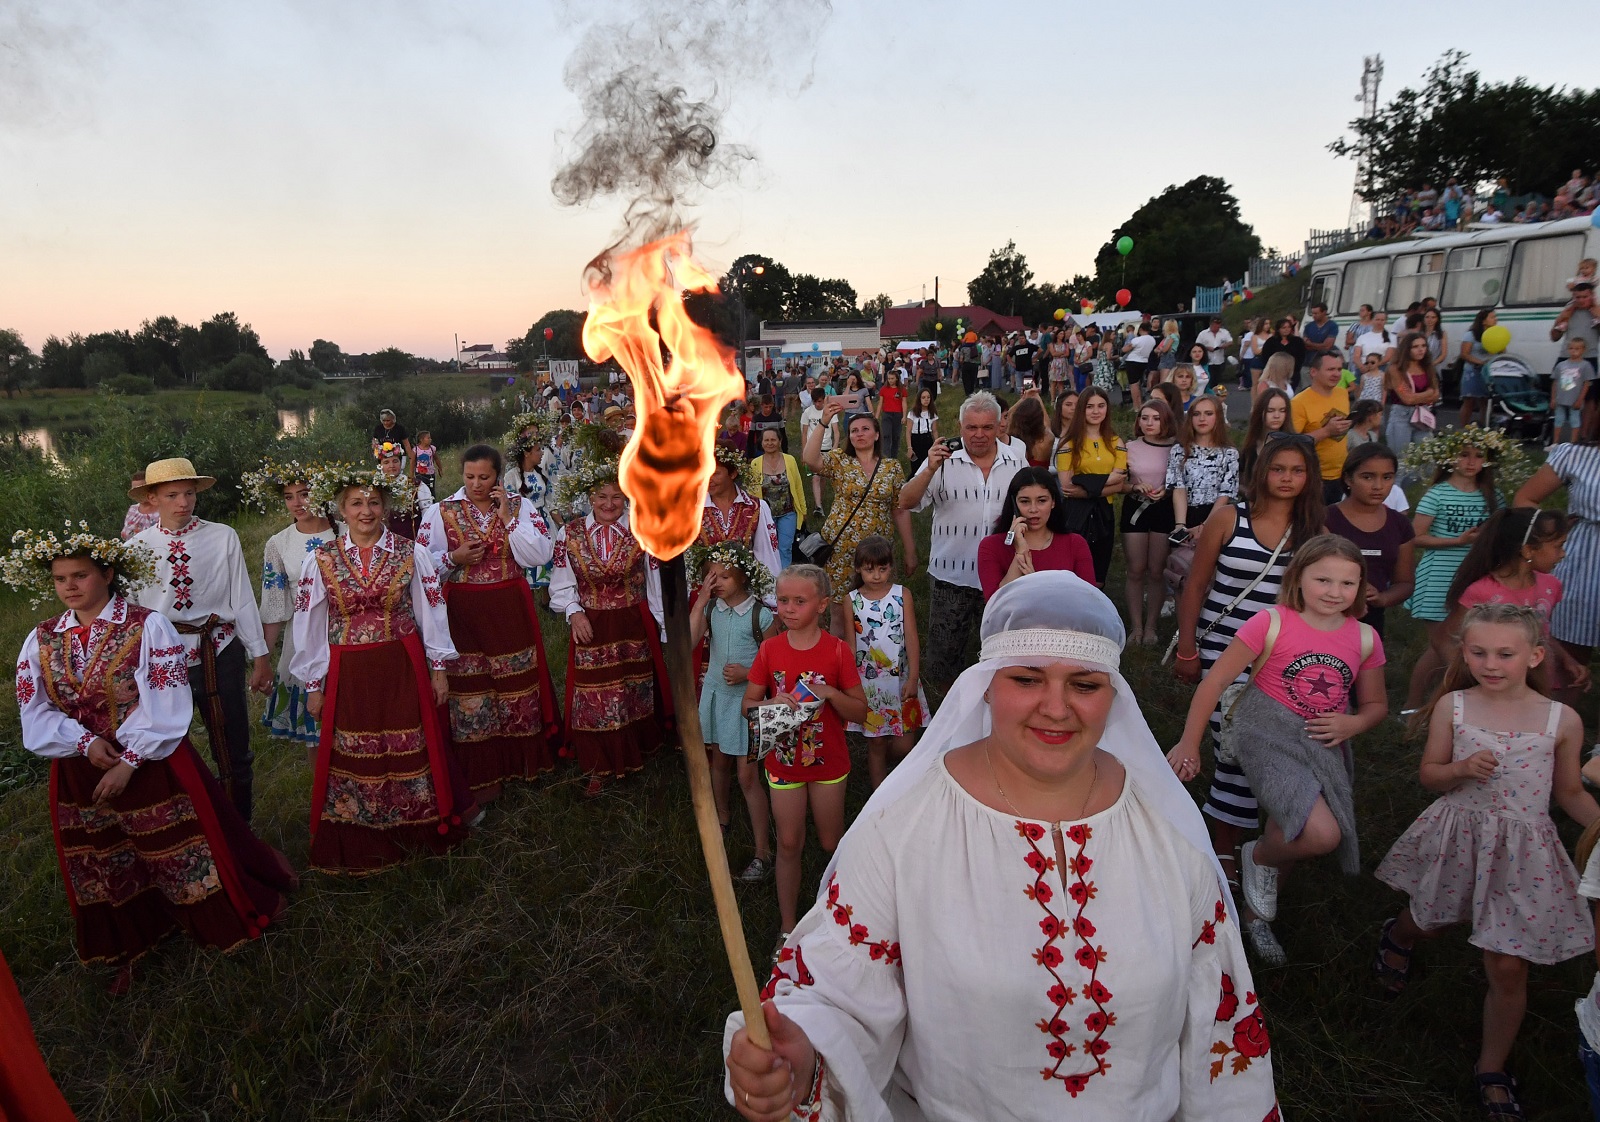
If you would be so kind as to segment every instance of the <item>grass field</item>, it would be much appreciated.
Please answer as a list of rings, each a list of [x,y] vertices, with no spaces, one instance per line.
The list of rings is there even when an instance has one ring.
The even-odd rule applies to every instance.
[[[486,826],[458,851],[355,882],[309,874],[279,929],[230,958],[173,939],[148,958],[130,997],[105,996],[106,975],[77,965],[42,785],[33,783],[0,797],[0,934],[53,1072],[85,1122],[172,1119],[305,1120],[672,1120],[732,1117],[720,1099],[722,1019],[736,1003],[721,952],[680,761],[669,752],[634,779],[586,802],[572,771],[509,792],[491,811]],[[1451,1120],[1478,1115],[1470,1081],[1484,987],[1479,956],[1456,931],[1424,949],[1413,986],[1398,1003],[1381,1001],[1368,970],[1378,926],[1400,900],[1369,875],[1389,844],[1431,799],[1416,782],[1417,746],[1400,741],[1392,722],[1359,741],[1357,796],[1364,874],[1346,879],[1326,860],[1308,866],[1286,884],[1278,927],[1292,964],[1255,977],[1273,1037],[1278,1088],[1286,1118],[1332,1122],[1353,1119]],[[1591,980],[1590,961],[1532,971],[1529,1014],[1512,1062],[1532,1118],[1574,1121],[1586,1117],[1572,1008]],[[258,739],[257,829],[302,868],[306,860],[309,775],[303,750]],[[1161,743],[1176,738],[1190,692],[1158,666],[1152,649],[1130,648],[1124,668]],[[740,890],[747,936],[759,962],[778,928],[771,883]],[[1389,683],[1396,698],[1422,645],[1421,630],[1397,612],[1390,625]],[[37,614],[11,596],[0,602],[0,642],[14,649]],[[276,519],[249,518],[238,523],[253,570]],[[558,684],[564,676],[565,625],[543,614],[546,645]],[[751,855],[748,828],[736,813],[729,851],[736,868]],[[865,799],[864,759],[849,792],[853,809]],[[910,581],[926,629],[926,580]],[[808,861],[809,893],[824,863],[814,846]],[[1120,558],[1108,587],[1120,601]],[[919,515],[916,530],[925,551],[928,525]],[[14,742],[14,710],[0,732]]]

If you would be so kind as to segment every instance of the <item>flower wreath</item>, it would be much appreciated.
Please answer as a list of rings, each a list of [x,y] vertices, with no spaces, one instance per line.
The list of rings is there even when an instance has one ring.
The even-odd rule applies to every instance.
[[[711,546],[695,544],[684,554],[690,586],[699,586],[709,565],[715,563],[740,571],[745,577],[749,591],[759,600],[765,600],[773,591],[774,579],[770,569],[758,560],[751,549],[738,541],[724,541]]]
[[[317,470],[315,465],[302,465],[298,460],[278,461],[266,456],[258,469],[244,473],[240,481],[240,489],[246,504],[253,506],[264,513],[273,513],[282,501],[282,491],[284,487],[294,483],[308,483]]]
[[[556,485],[556,504],[563,509],[570,509],[579,501],[604,484],[618,482],[618,460],[614,457],[593,457],[585,459],[573,469],[561,474]]]
[[[520,461],[520,456],[533,446],[549,443],[555,422],[546,409],[517,414],[511,419],[510,427],[504,435],[501,442],[508,456],[514,461]],[[527,429],[533,429],[533,433],[526,433]]]
[[[1534,466],[1520,444],[1499,430],[1482,428],[1474,423],[1461,428],[1448,428],[1409,446],[1402,456],[1402,466],[1412,469],[1436,468],[1453,471],[1463,448],[1476,448],[1485,455],[1488,465],[1495,468],[1497,485],[1511,493],[1532,475]]]
[[[50,564],[55,558],[87,555],[102,564],[116,569],[116,592],[125,595],[156,582],[156,556],[148,547],[97,536],[90,532],[87,522],[80,521],[75,532],[71,520],[65,523],[66,535],[59,539],[54,531],[19,530],[11,537],[15,547],[0,559],[0,580],[14,589],[29,594],[31,607],[37,607],[56,595]]]
[[[416,491],[406,476],[388,476],[380,469],[346,462],[323,465],[315,470],[310,481],[310,500],[313,506],[336,510],[340,495],[349,487],[361,487],[384,491],[389,495],[390,509],[406,514],[415,509],[417,501]]]
[[[755,497],[760,498],[763,481],[759,465],[755,459],[749,459],[734,447],[719,441],[716,445],[714,453],[716,462],[728,468],[733,475],[736,484]]]

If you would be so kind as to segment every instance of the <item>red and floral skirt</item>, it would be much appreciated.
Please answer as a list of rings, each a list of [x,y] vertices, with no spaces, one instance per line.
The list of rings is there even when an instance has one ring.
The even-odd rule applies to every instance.
[[[75,1122],[75,1116],[58,1089],[41,1057],[26,1010],[4,959],[0,955],[0,1040],[5,1043],[0,1049],[0,1118],[8,1122]]]
[[[619,776],[642,769],[646,757],[654,753],[666,740],[672,717],[670,691],[655,621],[644,602],[618,609],[584,609],[594,635],[590,644],[569,643],[566,693],[567,743],[584,773],[600,776]]]
[[[527,582],[521,578],[490,584],[452,583],[445,585],[451,634],[460,657],[451,665],[448,708],[452,743],[470,788],[476,791],[510,780],[529,780],[553,769],[561,731],[560,716],[544,653],[533,596]]]
[[[284,907],[284,895],[296,881],[293,870],[281,854],[255,837],[187,739],[169,757],[140,765],[119,797],[96,805],[93,793],[104,774],[83,756],[52,760],[50,797],[57,852],[76,929],[77,952],[82,962],[124,965],[134,961],[180,927],[198,943],[230,951],[259,936]]]
[[[420,853],[443,853],[465,838],[474,802],[447,742],[442,712],[434,702],[421,640],[415,635],[371,645],[332,645],[312,797],[310,864],[326,872],[365,874],[388,868]]]

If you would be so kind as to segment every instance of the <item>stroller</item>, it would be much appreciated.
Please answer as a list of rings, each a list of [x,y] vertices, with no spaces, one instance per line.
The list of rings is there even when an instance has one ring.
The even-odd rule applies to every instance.
[[[1486,427],[1503,430],[1508,436],[1524,440],[1542,439],[1551,420],[1550,391],[1547,382],[1520,359],[1510,355],[1497,355],[1485,363],[1485,374],[1489,392],[1486,408]]]

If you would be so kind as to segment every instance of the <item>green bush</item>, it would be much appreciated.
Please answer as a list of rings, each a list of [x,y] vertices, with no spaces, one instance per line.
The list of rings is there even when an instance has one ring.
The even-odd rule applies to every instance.
[[[424,379],[365,386],[356,392],[345,407],[339,411],[349,426],[364,434],[369,434],[377,423],[380,409],[393,409],[400,424],[412,435],[422,429],[430,430],[435,445],[443,447],[463,445],[482,440],[497,438],[506,431],[516,411],[515,403],[506,395],[490,401],[470,401],[457,397],[442,397],[439,385]]]
[[[150,395],[157,388],[151,379],[136,374],[121,374],[101,382],[101,389],[117,393],[138,396]]]

